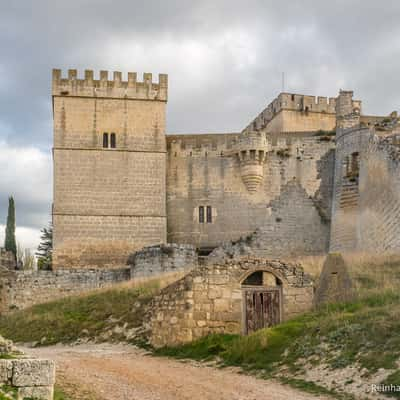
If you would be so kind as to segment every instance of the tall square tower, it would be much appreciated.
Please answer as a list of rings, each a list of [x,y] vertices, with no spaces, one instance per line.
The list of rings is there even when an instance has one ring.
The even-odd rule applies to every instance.
[[[166,242],[166,201],[165,196],[166,160],[165,120],[168,85],[168,76],[160,73],[158,83],[152,83],[152,74],[145,73],[142,82],[137,82],[136,73],[128,73],[128,80],[123,82],[121,72],[114,72],[113,80],[108,80],[108,71],[101,71],[99,80],[94,80],[93,71],[86,70],[84,79],[78,79],[76,70],[68,70],[68,78],[62,78],[61,71],[56,69],[53,73],[52,88],[54,127],[54,202],[53,206],[54,244],[53,264],[55,268],[94,267],[111,267],[124,264],[129,253],[143,246]]]

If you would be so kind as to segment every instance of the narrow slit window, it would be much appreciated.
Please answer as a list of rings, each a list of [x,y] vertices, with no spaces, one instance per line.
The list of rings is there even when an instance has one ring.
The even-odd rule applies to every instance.
[[[207,206],[206,211],[207,224],[208,223],[212,223],[212,208],[211,206]]]
[[[103,148],[108,148],[108,133],[103,133]]]
[[[204,206],[199,206],[199,223],[204,223]]]
[[[116,148],[116,135],[115,133],[111,133],[110,138],[110,147],[112,148]]]

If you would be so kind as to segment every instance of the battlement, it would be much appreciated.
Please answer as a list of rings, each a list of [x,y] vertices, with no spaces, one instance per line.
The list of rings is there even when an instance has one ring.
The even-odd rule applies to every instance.
[[[167,151],[171,159],[176,158],[215,158],[236,156],[240,152],[259,150],[269,153],[276,153],[284,150],[297,156],[297,149],[301,149],[307,152],[311,151],[315,146],[332,147],[334,144],[334,136],[325,136],[315,135],[315,132],[283,132],[275,136],[271,136],[263,132],[247,132],[239,134],[209,134],[187,135],[167,135]]]
[[[322,113],[335,115],[336,111],[336,97],[313,96],[289,93],[280,93],[277,98],[275,98],[243,131],[254,131],[265,130],[267,126],[275,117],[278,114],[282,111],[296,111],[308,116],[308,113]],[[361,101],[357,100],[353,100],[354,107],[361,109]]]
[[[78,79],[78,74],[76,69],[69,69],[67,78],[62,78],[62,73],[60,69],[53,69],[52,76],[52,96],[59,96],[86,97],[99,97],[116,98],[167,101],[168,95],[168,75],[164,74],[159,74],[158,83],[153,82],[151,73],[143,73],[143,81],[137,81],[137,72],[128,72],[127,80],[122,80],[122,73],[117,71],[113,71],[113,79],[109,80],[109,71],[100,71],[99,79],[94,79],[94,74],[92,70],[85,70],[83,79]]]

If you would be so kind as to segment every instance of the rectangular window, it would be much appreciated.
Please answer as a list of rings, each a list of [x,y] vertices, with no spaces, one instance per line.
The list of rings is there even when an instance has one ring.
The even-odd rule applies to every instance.
[[[207,223],[212,223],[212,208],[211,206],[207,206],[206,211],[206,215]]]
[[[116,148],[116,137],[115,133],[111,133],[110,138],[110,147],[112,148]]]
[[[204,223],[204,206],[199,206],[199,223]]]
[[[103,148],[108,148],[108,133],[103,133]]]

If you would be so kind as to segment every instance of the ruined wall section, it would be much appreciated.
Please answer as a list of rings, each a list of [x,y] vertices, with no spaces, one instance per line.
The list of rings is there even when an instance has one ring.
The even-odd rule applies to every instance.
[[[35,304],[45,303],[69,296],[88,292],[97,289],[109,287],[117,283],[126,281],[130,279],[130,268],[126,267],[121,269],[103,270],[79,269],[48,271],[15,271],[0,274],[0,314],[27,308]]]
[[[128,73],[128,81],[123,81],[120,73],[115,71],[113,80],[108,80],[108,72],[101,71],[99,80],[93,79],[93,71],[85,71],[85,79],[78,79],[76,70],[70,70],[67,79],[61,78],[61,70],[54,70],[52,91],[54,116],[54,198],[53,215],[55,248],[53,262],[54,268],[109,267],[124,265],[128,255],[142,246],[166,242],[165,177],[166,173],[165,114],[167,95],[167,75],[159,75],[159,83],[152,82],[152,74],[144,74],[143,82],[137,82],[136,74]],[[111,148],[111,133],[115,133],[116,143],[115,148]],[[104,147],[103,136],[108,133],[108,145]]]
[[[130,255],[128,262],[131,268],[131,278],[133,279],[154,278],[161,277],[166,274],[180,273],[186,271],[190,271],[198,266],[198,255],[194,246],[186,244],[177,245],[169,243],[155,246],[150,246],[143,249]]]
[[[283,186],[295,178],[311,197],[318,197],[321,208],[329,220],[331,182],[333,138],[329,136],[302,135],[268,138],[264,135],[266,156],[262,168],[262,179],[256,191],[250,192],[243,179],[240,161],[234,148],[239,135],[220,135],[198,135],[168,136],[167,191],[168,242],[179,243],[188,243],[201,248],[213,248],[227,241],[235,241],[254,232],[258,227],[263,226],[269,217],[267,206],[269,202],[280,195]],[[212,223],[199,223],[199,210],[199,206],[212,206]]]
[[[255,232],[235,243],[226,243],[215,249],[208,257],[206,261],[210,264],[228,259],[240,258],[246,255],[254,255],[258,257],[288,257],[302,255],[313,255],[324,254],[329,247],[330,224],[320,212],[313,199],[308,195],[303,187],[295,179],[282,188],[281,194],[267,205],[268,216]]]

